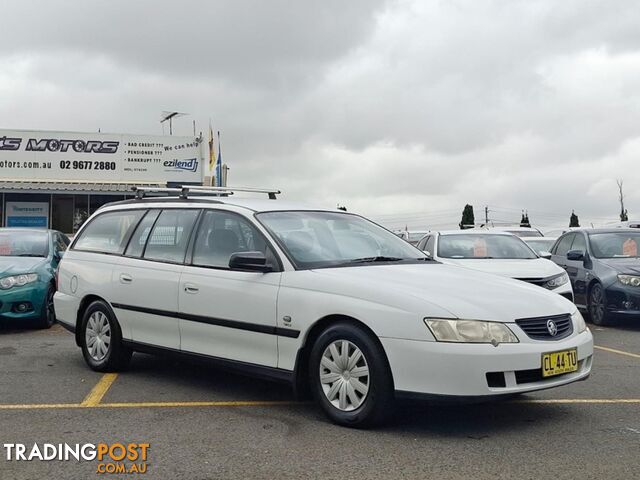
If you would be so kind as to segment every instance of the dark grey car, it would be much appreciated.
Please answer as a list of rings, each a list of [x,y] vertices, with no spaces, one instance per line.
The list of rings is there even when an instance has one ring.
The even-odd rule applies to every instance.
[[[601,326],[617,316],[640,322],[640,233],[639,229],[621,228],[613,229],[591,229],[573,230],[560,236],[551,250],[553,261],[566,270],[572,284],[574,293],[574,301],[578,307],[587,310],[592,322]]]

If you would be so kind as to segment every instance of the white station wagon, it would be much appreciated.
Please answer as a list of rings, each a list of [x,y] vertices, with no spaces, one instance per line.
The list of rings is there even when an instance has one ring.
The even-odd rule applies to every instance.
[[[274,199],[277,191],[261,190],[271,198],[239,199],[230,190],[187,186],[181,190],[166,189],[164,199],[139,188],[137,199],[107,205],[95,213],[81,229],[60,263],[55,304],[57,319],[73,333],[88,365],[96,371],[114,371],[127,366],[133,351],[177,353],[210,360],[248,373],[290,382],[299,393],[310,392],[333,422],[350,426],[366,426],[382,419],[396,397],[457,398],[485,399],[559,386],[587,378],[592,366],[593,338],[573,303],[544,289],[518,281],[436,262],[391,232],[356,214],[291,205]]]

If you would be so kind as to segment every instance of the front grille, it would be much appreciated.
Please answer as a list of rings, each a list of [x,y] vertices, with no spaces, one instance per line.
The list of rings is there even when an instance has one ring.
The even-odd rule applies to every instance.
[[[568,337],[573,331],[573,327],[570,314],[549,316],[515,320],[516,324],[526,333],[529,338],[537,340],[559,340]],[[549,321],[553,322],[557,329],[556,335],[552,335],[548,327]]]

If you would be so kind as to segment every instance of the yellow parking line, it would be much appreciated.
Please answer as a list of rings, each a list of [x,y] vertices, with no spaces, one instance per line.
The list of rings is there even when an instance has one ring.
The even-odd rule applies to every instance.
[[[594,348],[600,350],[627,356],[640,359],[640,354],[637,354],[620,350],[594,345]]]
[[[286,401],[193,401],[191,402],[134,402],[106,403],[100,404],[99,407],[104,408],[153,408],[176,407],[231,407],[254,406],[287,406],[291,405],[302,404],[302,402]]]
[[[44,409],[69,409],[80,408],[83,406],[80,404],[0,404],[0,410],[21,410]]]
[[[99,405],[102,399],[116,379],[118,375],[117,373],[105,373],[100,380],[93,388],[81,403],[80,405],[83,407],[94,407]]]

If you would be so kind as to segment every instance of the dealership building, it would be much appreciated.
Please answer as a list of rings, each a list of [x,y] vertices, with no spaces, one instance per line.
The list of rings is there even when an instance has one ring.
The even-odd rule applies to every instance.
[[[207,148],[200,137],[131,135],[125,134],[81,133],[48,131],[0,130],[0,225],[10,227],[39,227],[56,229],[68,234],[74,234],[86,219],[101,206],[107,203],[133,197],[132,186],[156,187],[168,187],[209,184],[209,177],[205,177]]]

